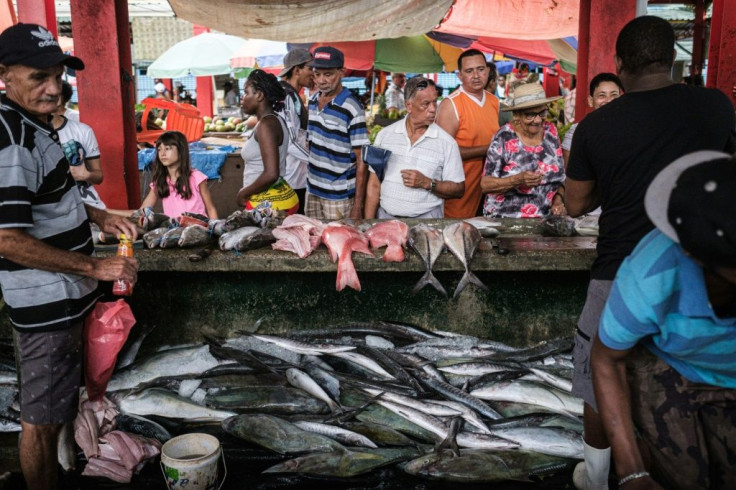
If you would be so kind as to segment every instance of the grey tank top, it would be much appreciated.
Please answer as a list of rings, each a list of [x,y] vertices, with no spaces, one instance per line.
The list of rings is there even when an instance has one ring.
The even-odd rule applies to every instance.
[[[259,121],[254,129],[252,134],[241,150],[241,156],[244,160],[243,187],[246,187],[254,182],[264,171],[264,166],[259,144],[255,139],[256,130],[261,121]],[[276,114],[269,114],[264,117],[276,117],[279,121],[283,132],[282,143],[279,147],[279,175],[284,177],[286,170],[286,158],[289,140],[289,134],[284,119]]]

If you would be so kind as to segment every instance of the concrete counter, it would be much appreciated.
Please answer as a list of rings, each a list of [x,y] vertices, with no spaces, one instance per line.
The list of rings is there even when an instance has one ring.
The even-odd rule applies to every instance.
[[[139,323],[160,325],[152,334],[149,346],[201,340],[203,334],[228,336],[239,330],[253,330],[258,322],[260,332],[280,332],[343,325],[347,323],[386,320],[409,323],[424,327],[492,338],[518,345],[525,345],[549,338],[571,335],[584,302],[590,266],[595,257],[595,239],[586,237],[547,238],[537,235],[538,220],[503,220],[503,232],[495,239],[484,239],[470,267],[489,290],[469,286],[454,300],[452,296],[464,270],[459,261],[449,253],[443,254],[434,266],[435,275],[451,296],[447,299],[429,285],[414,295],[412,290],[425,271],[419,256],[409,249],[403,263],[384,263],[380,258],[382,251],[376,251],[376,259],[356,253],[353,258],[362,287],[360,292],[350,289],[335,291],[336,265],[331,262],[326,248],[321,247],[304,260],[292,254],[267,248],[243,253],[213,251],[209,257],[197,263],[187,259],[194,249],[135,250],[141,269],[135,291],[130,300]],[[109,248],[97,251],[100,256],[115,253]],[[438,228],[448,223],[439,219]]]

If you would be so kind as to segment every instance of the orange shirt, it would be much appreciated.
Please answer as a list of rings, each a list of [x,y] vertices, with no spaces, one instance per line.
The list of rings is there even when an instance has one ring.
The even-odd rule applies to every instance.
[[[484,91],[482,101],[468,94],[460,87],[447,97],[453,105],[459,123],[458,130],[455,136],[456,142],[460,147],[489,146],[492,139],[498,129],[499,102],[497,98],[488,92]],[[464,219],[476,216],[481,200],[480,182],[483,172],[484,157],[462,161],[465,174],[465,191],[462,197],[458,199],[449,199],[445,201],[444,210],[444,218]]]

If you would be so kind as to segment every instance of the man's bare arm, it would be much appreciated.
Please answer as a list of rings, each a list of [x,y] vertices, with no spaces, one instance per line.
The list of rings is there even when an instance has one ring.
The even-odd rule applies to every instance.
[[[93,278],[99,280],[110,281],[120,278],[135,282],[137,275],[137,262],[133,259],[123,257],[97,258],[74,252],[59,249],[49,245],[28,234],[20,228],[0,229],[0,255],[9,260],[25,267],[54,272],[74,274]]]
[[[578,181],[568,177],[565,182],[565,206],[568,214],[572,217],[577,217],[592,211],[598,207],[602,201],[595,181]]]

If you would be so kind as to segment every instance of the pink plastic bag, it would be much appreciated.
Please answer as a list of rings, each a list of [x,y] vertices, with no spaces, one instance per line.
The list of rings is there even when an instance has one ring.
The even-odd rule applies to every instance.
[[[128,337],[130,330],[136,321],[129,306],[123,299],[113,302],[98,302],[95,307],[85,320],[85,371],[86,387],[89,399],[93,401],[101,399],[105,393],[108,382],[115,366],[118,354]]]

